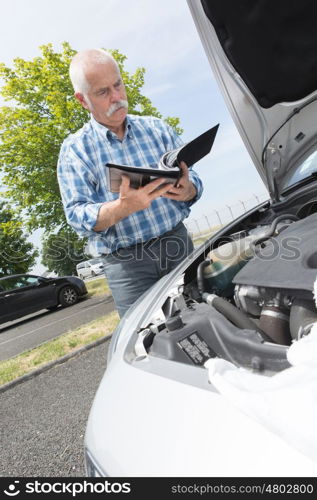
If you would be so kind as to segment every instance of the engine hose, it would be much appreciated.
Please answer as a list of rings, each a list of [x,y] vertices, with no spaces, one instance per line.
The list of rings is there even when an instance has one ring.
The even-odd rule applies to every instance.
[[[229,302],[222,298],[214,294],[203,293],[203,300],[210,305],[212,305],[215,309],[226,317],[230,321],[236,326],[242,329],[255,330],[260,334],[264,341],[273,343],[277,343],[264,332],[250,319],[239,309]]]
[[[275,218],[272,223],[268,231],[262,236],[250,244],[254,251],[256,246],[257,245],[265,241],[274,235],[278,223],[282,221],[287,219],[295,221],[299,221],[299,217],[293,214],[284,214]]]
[[[317,322],[317,310],[313,302],[301,299],[295,299],[292,305],[290,315],[290,330],[292,338],[298,340],[309,332],[313,323]]]
[[[204,268],[212,264],[212,260],[208,258],[207,258],[199,264],[197,270],[197,284],[198,290],[201,296],[205,291],[204,284]]]

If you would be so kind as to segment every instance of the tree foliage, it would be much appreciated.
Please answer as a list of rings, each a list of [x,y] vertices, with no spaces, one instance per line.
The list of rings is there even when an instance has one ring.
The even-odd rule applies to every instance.
[[[91,257],[85,253],[86,239],[80,239],[70,227],[66,227],[61,229],[55,234],[51,233],[43,237],[42,244],[42,264],[46,266],[50,272],[54,272],[60,276],[71,275],[76,274],[76,264]]]
[[[88,114],[73,97],[73,90],[68,74],[69,64],[75,52],[66,41],[62,46],[61,52],[55,52],[51,44],[40,47],[41,55],[29,61],[18,58],[14,59],[12,69],[0,63],[0,77],[4,82],[1,92],[7,104],[0,109],[0,170],[3,174],[3,181],[7,188],[5,195],[26,215],[29,231],[41,227],[50,233],[58,228],[67,226],[61,202],[56,176],[56,165],[61,144],[65,137],[82,127],[88,118]],[[112,53],[119,65],[126,88],[129,102],[129,112],[133,114],[162,116],[147,97],[141,94],[144,78],[145,68],[138,68],[133,75],[124,69],[125,56],[115,49]],[[179,132],[179,119],[169,117],[165,120]]]
[[[23,233],[21,221],[19,220],[18,216],[11,207],[3,202],[0,202],[0,277],[12,274],[26,273],[35,263],[38,253],[31,242],[27,242],[27,236]]]

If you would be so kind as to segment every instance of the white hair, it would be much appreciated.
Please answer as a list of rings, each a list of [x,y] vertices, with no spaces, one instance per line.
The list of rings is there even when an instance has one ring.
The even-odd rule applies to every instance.
[[[107,63],[111,61],[115,64],[119,71],[118,65],[116,61],[111,54],[103,49],[88,49],[77,53],[73,58],[70,64],[69,71],[69,75],[75,92],[79,92],[84,94],[88,92],[89,86],[86,76],[87,69],[93,65],[103,64]]]

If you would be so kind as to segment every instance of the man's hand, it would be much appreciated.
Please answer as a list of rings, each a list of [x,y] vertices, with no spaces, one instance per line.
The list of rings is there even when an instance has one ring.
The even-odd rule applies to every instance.
[[[148,208],[153,200],[163,195],[171,188],[171,184],[165,184],[161,187],[160,187],[162,183],[166,182],[166,179],[156,179],[145,186],[137,189],[130,188],[130,178],[123,174],[120,189],[119,199],[104,203],[101,207],[98,214],[97,222],[94,228],[95,231],[102,231],[109,227],[110,227],[135,212]]]
[[[143,187],[136,189],[130,187],[130,178],[124,174],[122,177],[119,198],[109,202],[104,203],[101,207],[98,214],[97,222],[93,231],[102,231],[115,224],[135,212],[148,208],[153,200],[161,196],[180,201],[190,201],[196,194],[196,189],[189,179],[188,174],[188,169],[185,163],[181,162],[181,167],[183,174],[181,178],[178,182],[178,187],[174,187],[172,184],[168,183],[168,179],[160,178],[153,181]]]
[[[166,193],[163,196],[170,199],[178,201],[190,201],[196,196],[197,192],[195,187],[189,178],[189,170],[185,162],[181,162],[180,167],[182,171],[182,175],[178,182],[177,186],[170,186]]]
[[[130,188],[130,179],[127,175],[122,175],[122,179],[119,198],[121,207],[126,214],[126,216],[143,209],[148,208],[153,200],[161,196],[165,195],[167,191],[171,189],[171,184],[165,184],[160,188],[161,184],[165,183],[166,179],[160,178],[150,182],[146,186],[136,189]]]

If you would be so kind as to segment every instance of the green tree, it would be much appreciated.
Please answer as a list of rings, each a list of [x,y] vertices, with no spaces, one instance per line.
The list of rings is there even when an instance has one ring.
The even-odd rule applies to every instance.
[[[61,144],[65,137],[80,128],[87,120],[88,114],[73,97],[73,91],[68,74],[69,63],[76,52],[64,41],[61,52],[55,52],[51,44],[40,47],[41,56],[29,61],[18,58],[14,59],[12,69],[0,63],[0,77],[4,81],[1,93],[8,104],[0,109],[0,170],[3,174],[3,181],[7,188],[5,194],[26,216],[28,229],[45,228],[48,233],[67,226],[61,202],[56,176],[56,165]],[[112,53],[119,65],[127,91],[131,114],[162,116],[149,99],[141,94],[144,78],[145,68],[138,68],[132,75],[123,68],[126,57],[114,49]],[[180,133],[179,119],[169,117],[165,120]]]
[[[88,259],[90,257],[85,251],[86,239],[80,239],[70,227],[65,228],[61,229],[55,234],[51,233],[43,237],[42,242],[42,264],[46,266],[49,271],[53,271],[57,274],[61,276],[77,274],[76,271],[76,264],[81,261]]]
[[[26,273],[35,263],[38,253],[34,248],[33,244],[27,241],[27,236],[23,233],[22,224],[18,217],[16,212],[7,204],[0,202],[0,277],[12,274]]]

